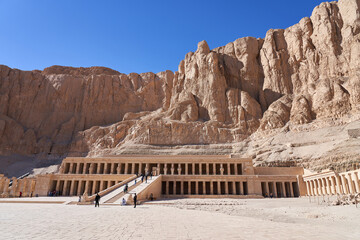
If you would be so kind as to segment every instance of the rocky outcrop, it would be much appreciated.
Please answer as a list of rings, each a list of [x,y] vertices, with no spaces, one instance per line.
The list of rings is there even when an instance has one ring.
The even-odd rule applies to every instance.
[[[84,155],[115,154],[123,148],[132,144],[152,146],[177,146],[190,145],[194,146],[214,144],[236,144],[241,141],[252,141],[254,135],[264,137],[278,129],[284,132],[299,130],[301,125],[314,123],[317,129],[330,119],[336,121],[345,117],[353,119],[360,114],[360,0],[341,0],[337,2],[323,3],[315,8],[310,18],[302,18],[299,23],[285,29],[270,29],[263,40],[250,37],[238,39],[226,45],[211,50],[205,40],[200,42],[196,51],[187,53],[176,72],[167,71],[159,73],[125,74],[103,67],[77,68],[55,66],[39,71],[23,71],[0,66],[0,154],[17,153],[26,155],[39,153]]]

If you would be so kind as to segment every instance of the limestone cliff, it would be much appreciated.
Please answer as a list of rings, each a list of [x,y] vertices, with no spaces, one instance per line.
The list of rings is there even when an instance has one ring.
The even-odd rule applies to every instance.
[[[197,52],[189,52],[180,63],[176,73],[169,71],[158,73],[131,74],[126,75],[104,67],[78,68],[55,66],[39,71],[23,71],[0,66],[0,153],[4,155],[16,153],[22,155],[45,154],[100,155],[128,153],[132,148],[142,152],[158,154],[173,149],[202,149],[206,153],[224,153],[216,144],[220,144],[229,151],[250,155],[262,164],[268,160],[279,161],[292,161],[312,167],[311,159],[326,159],[329,154],[335,154],[330,149],[322,155],[290,156],[291,146],[286,144],[286,154],[272,156],[264,154],[256,142],[265,139],[263,145],[272,146],[267,142],[277,134],[301,132],[342,125],[359,120],[360,98],[360,0],[340,0],[336,2],[325,2],[314,9],[310,18],[304,18],[297,24],[286,29],[270,29],[263,40],[250,37],[240,38],[224,46],[211,50],[205,41],[199,42]]]

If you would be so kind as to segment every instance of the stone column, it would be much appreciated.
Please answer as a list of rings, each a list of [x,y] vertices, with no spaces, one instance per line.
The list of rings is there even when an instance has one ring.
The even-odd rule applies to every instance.
[[[210,181],[210,194],[213,195],[214,194],[213,187],[213,181]]]
[[[234,163],[235,176],[236,175],[238,175],[238,172],[237,163]]]
[[[222,176],[224,174],[224,170],[222,162],[220,165],[220,172]]]
[[[61,190],[59,189],[60,187],[60,181],[58,178],[55,190],[57,191]]]
[[[174,169],[175,171],[174,164],[175,163],[172,163],[171,166],[171,175],[174,175]]]
[[[131,174],[135,174],[135,163],[132,163],[132,165]]]
[[[89,195],[90,195],[89,190],[88,192],[89,185],[89,181],[85,181],[85,185],[84,192],[85,193]]]
[[[353,187],[351,173],[348,173],[347,176],[349,188],[351,194],[355,193],[355,191]]]
[[[323,178],[320,179],[322,187],[322,191],[323,195],[326,195],[327,193],[326,188],[325,184],[326,186],[325,181],[325,179]]]
[[[103,174],[107,174],[108,168],[108,164],[106,161],[104,164]]]
[[[195,163],[192,163],[192,175],[195,175]]]
[[[121,164],[120,162],[117,166],[116,171],[117,174],[120,174],[121,170]],[[125,173],[126,175],[126,172]]]
[[[166,195],[169,195],[169,182],[168,181],[164,182],[167,184],[165,184],[166,186]]]
[[[221,183],[222,182],[218,181],[217,182],[218,187],[217,185],[218,189],[218,195],[220,195],[222,191],[221,190]]]
[[[81,195],[81,191],[82,183],[84,181],[79,180],[77,192],[77,196]]]
[[[125,163],[125,172],[123,173],[127,174],[128,173],[129,163]]]
[[[206,186],[206,181],[203,181],[203,194],[206,195],[207,195]]]
[[[335,183],[333,176],[330,176],[330,181],[331,185],[330,190],[332,195],[336,194]]]
[[[182,181],[180,182],[181,186],[181,190],[180,194],[183,195],[184,195],[184,182]]]
[[[195,181],[195,194],[198,195],[199,194],[198,190],[198,186],[199,182],[197,181]]]
[[[332,194],[330,183],[330,181],[328,177],[325,178],[325,179],[327,187],[326,189],[329,196],[330,195]]]
[[[202,175],[202,163],[199,163],[199,175]]]
[[[75,182],[73,179],[72,181],[68,181],[71,182],[69,196],[72,196],[73,195]]]
[[[165,163],[164,166],[164,175],[167,175],[167,163]]]
[[[178,171],[178,175],[181,175],[182,167],[181,169],[181,164],[179,164],[177,169]]]
[[[225,181],[225,194],[228,195],[229,194],[228,183],[229,182]]]
[[[278,197],[277,194],[277,187],[276,182],[273,182],[274,190],[274,197]]]
[[[285,182],[282,182],[283,193],[284,197],[287,197],[286,191],[286,187]]]
[[[185,174],[188,175],[189,174],[188,169],[188,163],[185,163]]]
[[[231,173],[230,169],[231,171],[230,164],[231,163],[228,163],[227,166],[228,172],[227,170],[228,174],[226,175],[232,175],[229,173]]]
[[[210,175],[209,167],[209,163],[206,163],[206,175]]]
[[[270,193],[269,192],[268,182],[265,182],[265,191],[268,195],[268,197]]]
[[[236,195],[237,194],[236,191],[236,182],[234,182],[232,183],[233,189],[233,194]]]
[[[115,172],[115,163],[111,163],[110,170],[110,174],[114,174],[112,173]]]
[[[157,166],[157,174],[155,175],[160,175],[160,163],[158,163]]]
[[[340,177],[337,175],[335,175],[336,187],[337,188],[335,188],[337,193],[342,194],[341,186],[340,181]]]
[[[22,179],[23,181],[23,185],[21,189],[19,190],[21,191],[23,196],[27,196],[28,194],[27,193],[28,179],[24,178],[26,179]]]
[[[191,195],[191,181],[189,181],[188,184],[188,195]]]
[[[174,179],[173,190],[173,194],[176,195],[176,186],[177,184],[175,180]]]
[[[311,196],[310,190],[309,183],[308,181],[305,181],[307,192],[307,196]]]
[[[213,175],[216,175],[216,163],[213,163]]]
[[[354,179],[356,191],[356,193],[359,193],[360,191],[359,183],[359,179],[357,173],[357,172],[352,173],[354,174]]]
[[[78,174],[80,173],[80,162],[77,162],[76,166],[76,170],[75,173]]]
[[[343,193],[346,194],[348,194],[348,188],[346,186],[346,181],[347,183],[345,176],[341,175],[340,175],[342,182]]]
[[[294,193],[293,188],[291,180],[289,183],[290,187],[290,197],[294,197]]]
[[[67,173],[72,174],[73,172],[73,163],[72,162],[70,163],[69,172]]]
[[[93,183],[91,196],[92,195],[96,193],[96,181],[94,179]]]

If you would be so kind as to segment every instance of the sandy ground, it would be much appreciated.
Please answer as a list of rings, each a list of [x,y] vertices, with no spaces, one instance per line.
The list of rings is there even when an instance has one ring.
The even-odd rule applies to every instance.
[[[0,239],[360,239],[360,207],[350,206],[327,206],[327,204],[318,205],[317,201],[310,203],[308,197],[299,199],[188,199],[159,201],[138,206],[135,210],[132,206],[101,205],[99,209],[89,205],[44,204],[30,203],[1,203],[4,199],[0,200]],[[48,201],[71,200],[66,198],[44,198]],[[38,201],[42,198],[32,198]]]

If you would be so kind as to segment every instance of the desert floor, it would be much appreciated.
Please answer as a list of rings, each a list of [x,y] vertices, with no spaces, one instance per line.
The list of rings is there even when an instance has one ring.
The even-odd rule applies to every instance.
[[[360,239],[360,206],[330,206],[326,203],[321,203],[322,199],[312,199],[311,204],[308,198],[292,199],[186,199],[156,201],[141,205],[135,209],[131,206],[101,205],[99,209],[91,205],[71,205],[51,203],[52,201],[63,201],[76,200],[76,198],[55,198],[9,199],[0,199],[0,239],[328,239]],[[6,203],[7,200],[36,201],[46,201],[50,203]]]

